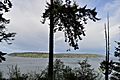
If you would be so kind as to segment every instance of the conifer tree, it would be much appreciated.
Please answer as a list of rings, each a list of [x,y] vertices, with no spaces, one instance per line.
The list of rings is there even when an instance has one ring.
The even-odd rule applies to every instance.
[[[53,47],[54,43],[54,34],[56,31],[60,31],[64,32],[65,38],[65,42],[67,42],[68,43],[71,48],[72,46],[75,50],[78,49],[79,49],[78,41],[81,40],[82,40],[82,36],[85,36],[85,32],[84,27],[85,29],[84,25],[87,24],[88,19],[89,20],[91,20],[95,22],[100,19],[95,16],[97,15],[96,8],[92,9],[86,9],[87,5],[86,5],[83,7],[79,7],[79,5],[77,5],[74,1],[72,4],[71,0],[65,0],[65,4],[62,0],[50,0],[50,5],[48,2],[45,11],[43,14],[43,19],[42,23],[44,24],[46,20],[46,19],[50,19],[50,28],[49,45],[49,75],[52,76],[53,74],[53,59],[54,45]],[[52,78],[50,77],[51,79],[49,80],[52,80]]]
[[[119,58],[118,61],[114,61],[112,66],[111,66],[113,69],[113,73],[111,75],[110,80],[120,80],[120,42],[116,41],[114,42],[116,42],[118,46],[116,47],[115,48],[114,56]]]
[[[7,11],[8,13],[11,7],[12,9],[12,4],[10,0],[0,0],[0,42],[5,41],[9,44],[11,44],[11,42],[9,41],[14,40],[13,37],[14,37],[16,33],[12,33],[7,31],[6,25],[10,23],[10,20],[3,17],[3,14],[7,13]],[[5,58],[3,56],[7,54],[5,52],[4,54],[1,50],[0,53],[0,62],[5,61]]]

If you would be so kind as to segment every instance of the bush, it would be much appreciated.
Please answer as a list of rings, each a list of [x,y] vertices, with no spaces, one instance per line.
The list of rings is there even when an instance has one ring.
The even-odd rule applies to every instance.
[[[53,72],[55,73],[53,74],[54,80],[100,80],[101,77],[100,76],[95,70],[91,68],[91,65],[87,63],[87,59],[84,60],[78,63],[78,64],[81,66],[77,68],[73,68],[73,69],[68,66],[65,66],[63,62],[59,59],[56,59],[54,63]],[[49,80],[48,77],[48,67],[45,69],[40,73],[33,72],[29,73],[23,74],[20,72],[20,68],[18,68],[17,64],[16,66],[8,67],[9,71],[8,76],[9,74],[9,79],[7,80]],[[0,80],[6,80],[2,78],[2,73],[0,73]]]
[[[54,80],[100,80],[101,78],[100,74],[93,69],[91,69],[91,65],[87,63],[87,59],[83,60],[84,61],[79,62],[80,67],[79,68],[75,68],[73,69],[68,66],[65,66],[63,62],[61,60],[57,59],[56,59],[54,63],[54,68],[53,69],[54,75],[53,73]],[[48,75],[47,77],[48,71],[48,70],[47,68],[44,72],[46,73],[42,75],[45,75],[43,76],[41,77],[43,78],[45,78],[43,79],[48,80]]]
[[[10,67],[8,67],[9,71],[8,73],[9,77],[10,80],[26,80],[28,76],[26,75],[28,74],[21,74],[20,69],[21,68],[18,68],[17,64],[14,68],[14,66]]]
[[[100,80],[101,77],[99,73],[97,72],[92,68],[91,67],[90,63],[89,65],[86,58],[85,60],[84,60],[80,62],[79,63],[80,67],[78,68],[73,69],[75,70],[75,74],[77,79],[75,80]]]

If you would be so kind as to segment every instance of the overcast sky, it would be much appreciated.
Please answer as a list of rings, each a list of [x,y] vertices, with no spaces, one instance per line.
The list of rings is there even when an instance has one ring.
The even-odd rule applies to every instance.
[[[46,1],[50,2],[48,1],[50,0],[12,0],[13,6],[13,7],[10,12],[5,15],[6,18],[10,18],[11,21],[9,25],[7,26],[9,31],[14,32],[18,33],[17,34],[14,41],[11,42],[14,44],[10,45],[7,45],[5,42],[1,43],[0,50],[6,52],[10,53],[13,52],[20,52],[18,51],[26,52],[35,51],[40,52],[38,51],[44,52],[48,52],[48,48],[49,28],[49,22],[48,20],[46,24],[41,24],[42,17],[41,16],[45,9]],[[96,7],[96,10],[98,13],[97,17],[100,17],[101,19],[101,20],[96,22],[96,23],[92,21],[88,21],[88,23],[89,24],[85,25],[86,35],[87,36],[83,37],[83,40],[79,42],[79,45],[80,49],[75,51],[75,50],[72,49],[69,53],[75,52],[78,53],[99,53],[104,54],[105,48],[104,28],[104,24],[106,21],[106,16],[107,12],[109,12],[110,18],[110,39],[111,53],[113,53],[114,49],[114,47],[117,45],[113,42],[116,40],[120,40],[120,36],[119,33],[120,31],[118,27],[120,26],[120,0],[73,0],[75,1],[82,7],[87,4],[87,8],[92,8],[92,9]],[[64,36],[62,32],[59,32],[55,33],[55,49],[54,47],[55,52],[66,52],[67,49],[70,48],[67,43],[64,42]]]

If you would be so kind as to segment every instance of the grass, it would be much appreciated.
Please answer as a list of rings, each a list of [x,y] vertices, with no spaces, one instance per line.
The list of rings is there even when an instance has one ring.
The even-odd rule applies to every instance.
[[[104,57],[102,55],[96,54],[71,54],[67,53],[69,54],[54,54],[54,58],[91,58]],[[41,53],[35,52],[24,52],[22,53],[12,53],[7,55],[12,56],[21,57],[25,57],[38,58],[48,58],[49,56],[49,54],[47,53],[43,53],[39,52]]]

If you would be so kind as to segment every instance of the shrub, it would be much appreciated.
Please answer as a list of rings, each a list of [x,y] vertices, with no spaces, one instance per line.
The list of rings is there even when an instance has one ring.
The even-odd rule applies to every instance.
[[[65,66],[63,62],[59,59],[56,59],[54,63],[54,68],[53,69],[54,75],[53,73],[54,80],[100,80],[101,78],[100,74],[93,69],[92,69],[90,64],[87,63],[87,59],[83,60],[84,61],[79,62],[80,67],[76,68],[73,69],[68,66]],[[46,80],[48,80],[47,76],[48,78],[47,73],[48,75],[48,69],[47,68],[44,72],[46,73],[42,75],[45,75],[42,77]]]
[[[65,66],[63,62],[59,59],[56,59],[54,63],[53,72],[55,73],[53,74],[54,80],[100,80],[101,77],[100,76],[94,69],[92,69],[90,64],[88,64],[87,59],[84,60],[78,63],[78,64],[81,66],[77,68],[73,68],[73,69],[68,66]],[[40,73],[33,72],[29,73],[23,74],[20,72],[20,68],[18,68],[17,64],[16,66],[8,67],[9,69],[9,74],[8,72],[9,78],[9,80],[49,80],[48,77],[48,67],[45,69]],[[2,76],[1,74],[0,77]],[[2,80],[1,78],[0,80]]]

